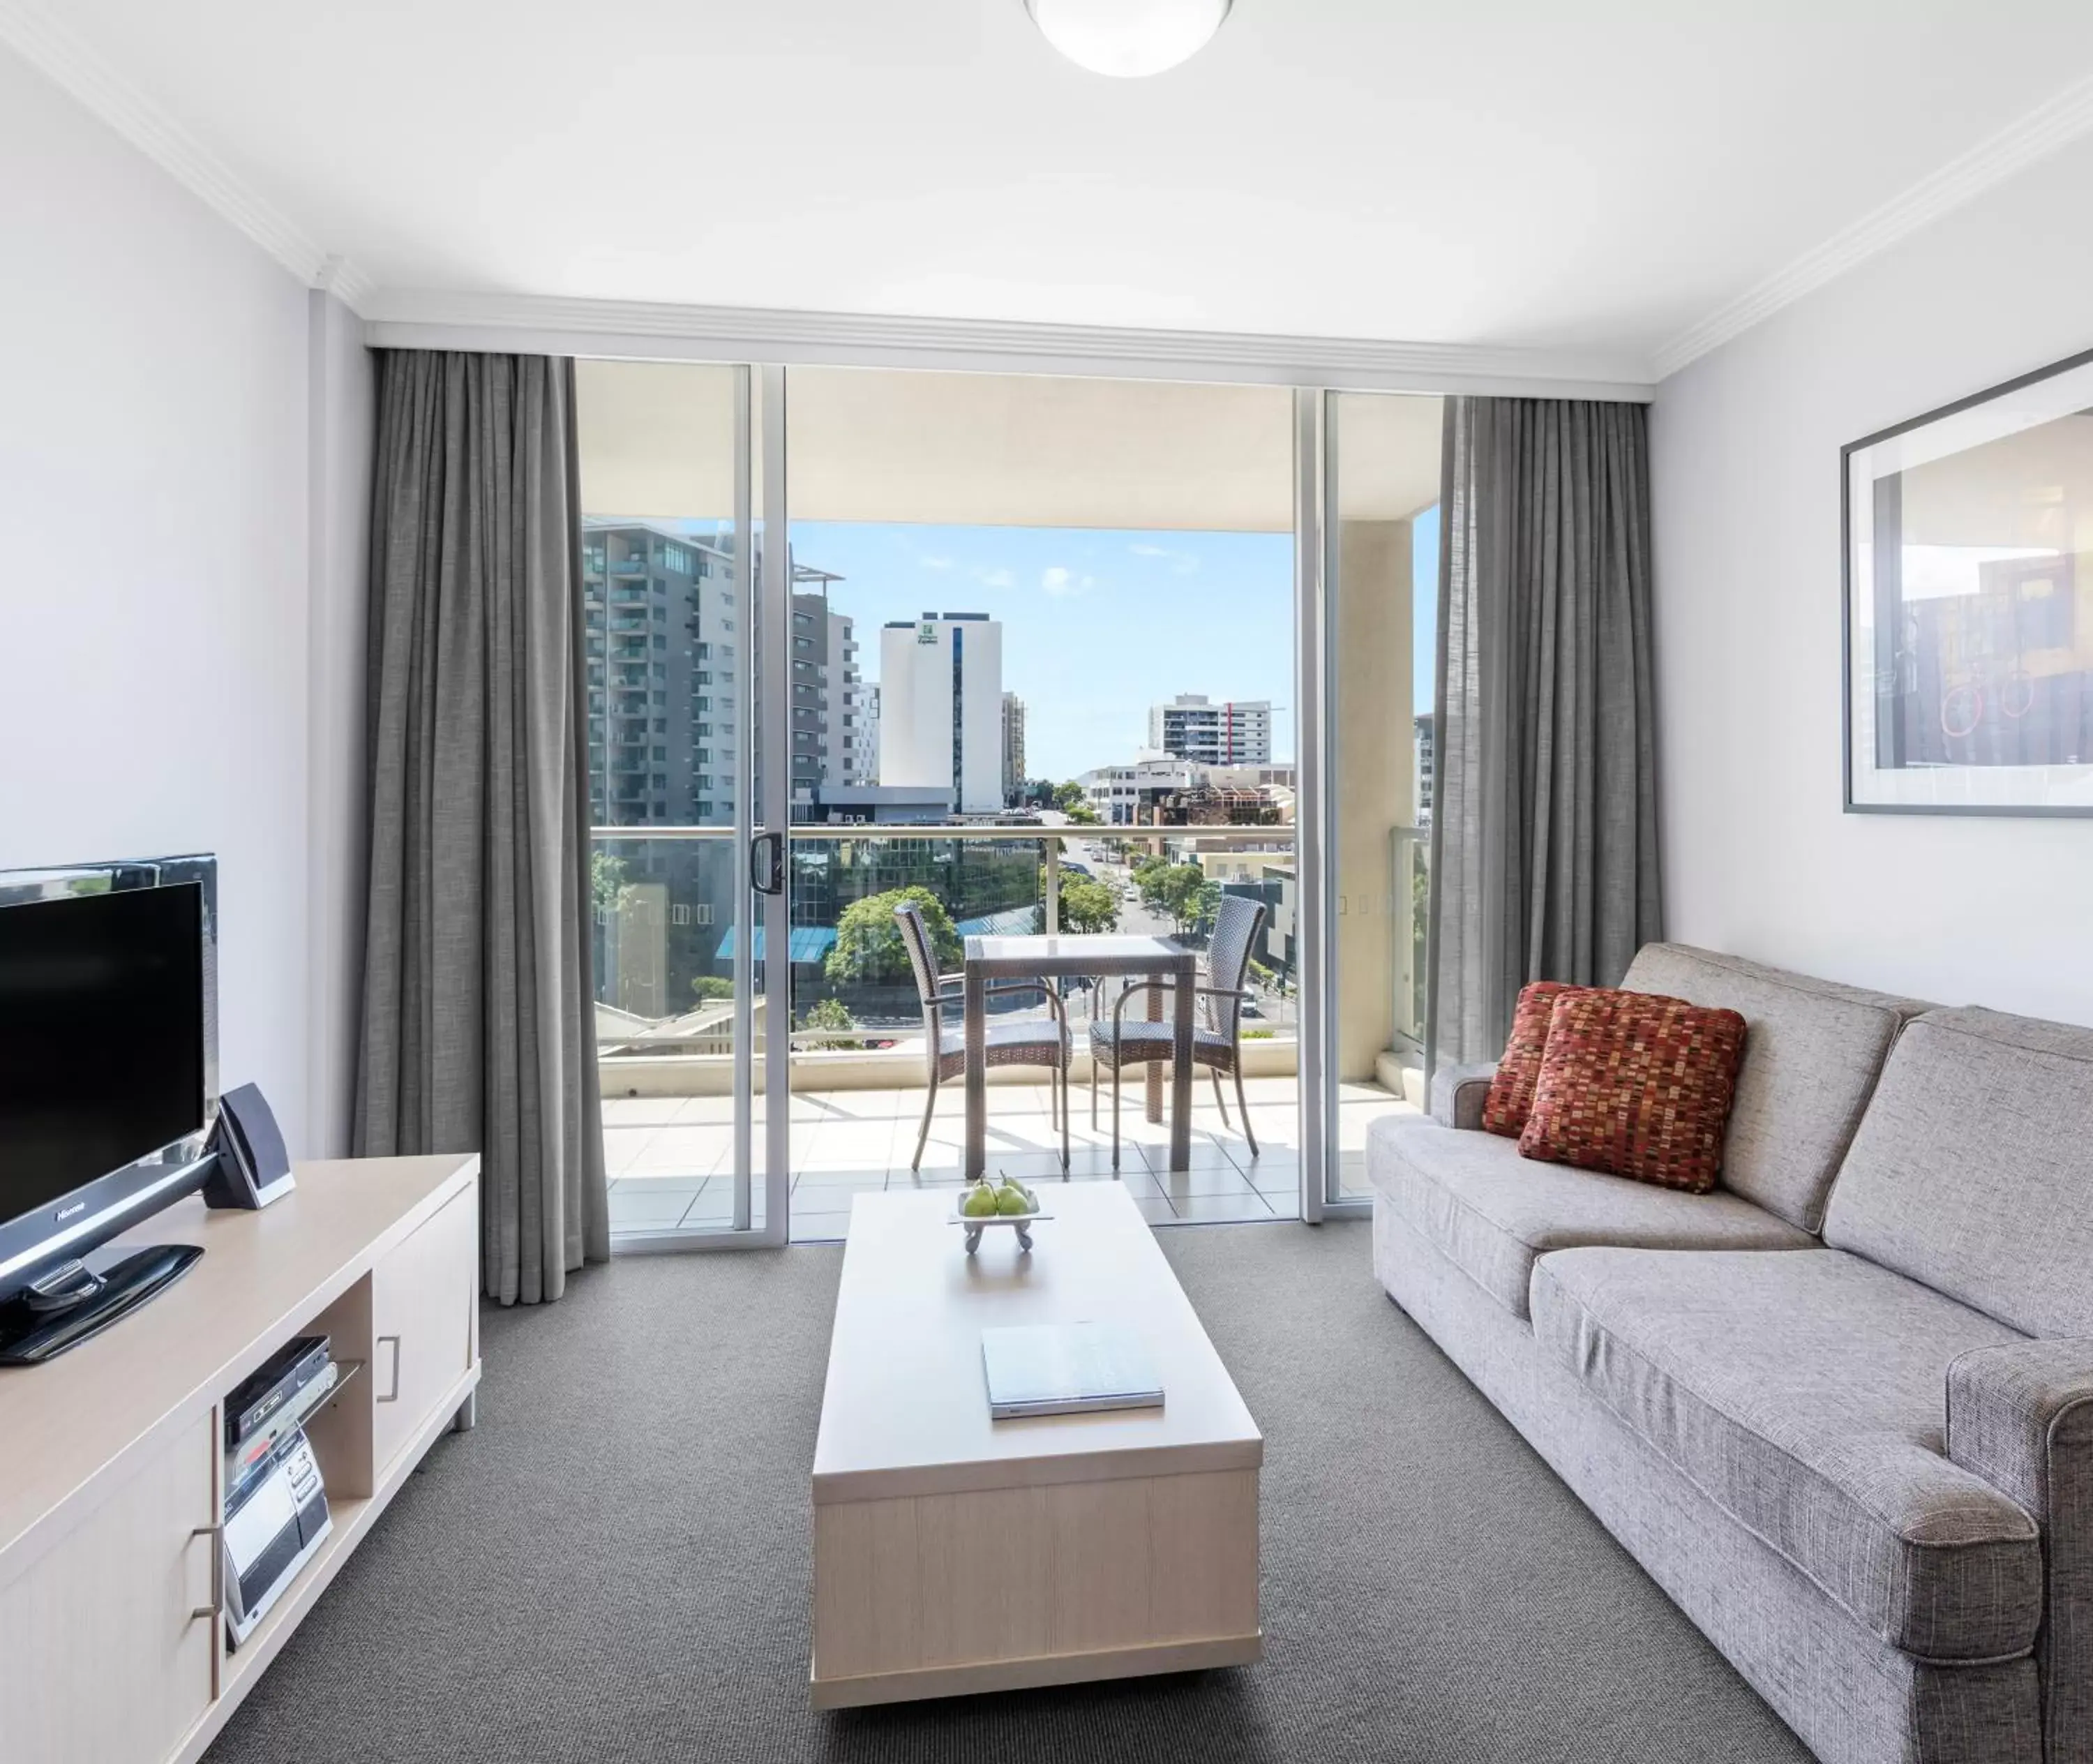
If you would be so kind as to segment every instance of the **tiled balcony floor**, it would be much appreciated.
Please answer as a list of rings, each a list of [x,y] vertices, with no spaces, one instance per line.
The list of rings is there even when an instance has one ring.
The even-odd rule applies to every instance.
[[[1150,1220],[1159,1224],[1298,1217],[1299,1170],[1297,1085],[1293,1077],[1252,1079],[1246,1086],[1259,1151],[1252,1156],[1230,1091],[1226,1126],[1203,1074],[1194,1092],[1191,1168],[1169,1172],[1168,1126],[1145,1120],[1139,1084],[1129,1083],[1123,1103],[1120,1177]],[[964,1090],[956,1082],[942,1088],[920,1171],[909,1168],[925,1099],[921,1089],[796,1093],[792,1098],[792,1237],[798,1242],[842,1237],[854,1193],[958,1184],[964,1127]],[[724,1097],[606,1099],[604,1106],[613,1235],[724,1227],[732,1215],[731,1099]],[[1050,1120],[1046,1086],[993,1085],[989,1092],[989,1168],[1035,1182],[1060,1178],[1059,1132]],[[1363,1150],[1367,1125],[1382,1114],[1411,1112],[1407,1104],[1373,1084],[1342,1086],[1338,1144],[1345,1193],[1364,1194]],[[1098,1127],[1090,1128],[1087,1086],[1072,1090],[1070,1180],[1112,1180],[1109,1090],[1102,1093]]]

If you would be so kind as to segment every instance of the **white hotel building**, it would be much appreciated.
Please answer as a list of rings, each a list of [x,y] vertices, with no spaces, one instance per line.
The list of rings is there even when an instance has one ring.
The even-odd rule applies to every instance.
[[[956,810],[963,813],[994,813],[1003,808],[1003,698],[1001,681],[1002,626],[985,613],[926,613],[919,620],[891,622],[882,628],[878,721],[878,778],[882,787],[942,788],[952,793]]]

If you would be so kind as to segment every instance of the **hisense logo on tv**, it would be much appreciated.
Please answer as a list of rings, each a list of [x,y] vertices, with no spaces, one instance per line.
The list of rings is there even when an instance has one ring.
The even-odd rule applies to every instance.
[[[87,1203],[83,1200],[58,1209],[55,1216],[56,1221],[61,1223],[84,1211]]]

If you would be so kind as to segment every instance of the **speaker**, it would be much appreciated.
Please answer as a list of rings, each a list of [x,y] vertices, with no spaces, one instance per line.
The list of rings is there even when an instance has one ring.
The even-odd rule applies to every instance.
[[[221,1096],[219,1116],[210,1142],[215,1165],[201,1190],[208,1206],[218,1208],[259,1209],[292,1191],[296,1185],[279,1125],[259,1087],[248,1083]]]

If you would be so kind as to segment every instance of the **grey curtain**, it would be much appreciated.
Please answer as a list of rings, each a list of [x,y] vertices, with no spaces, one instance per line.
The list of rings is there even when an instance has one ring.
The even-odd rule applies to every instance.
[[[1499,1056],[1519,987],[1533,979],[1615,985],[1641,943],[1662,935],[1655,762],[1646,410],[1637,404],[1456,397],[1445,405],[1428,974],[1428,1069]]]
[[[368,685],[370,842],[366,948],[355,1128],[360,1155],[476,1151],[482,1155],[483,1289],[505,1304],[557,1298],[569,1271],[609,1254],[607,1193],[596,1073],[588,901],[585,720],[572,363],[541,358],[394,350],[381,353],[373,496]]]

